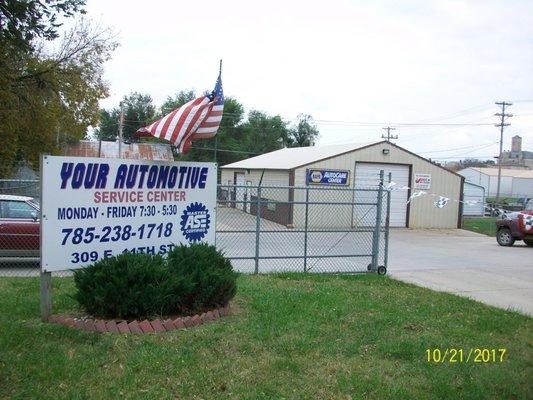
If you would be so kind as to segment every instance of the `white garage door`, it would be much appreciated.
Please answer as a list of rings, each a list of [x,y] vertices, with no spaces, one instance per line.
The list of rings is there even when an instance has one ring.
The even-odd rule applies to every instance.
[[[391,180],[396,183],[396,187],[409,186],[409,166],[404,165],[363,163],[359,162],[355,166],[355,188],[362,188],[377,187],[379,183],[380,170],[383,170],[385,174],[385,182],[388,182],[389,177],[389,173],[392,175]],[[391,193],[390,227],[406,227],[407,203],[408,190],[396,190]],[[375,221],[375,207],[363,206],[356,206],[354,210],[354,222],[358,225],[370,225],[370,221]],[[371,197],[370,202],[375,201],[376,194],[371,192],[366,194],[363,192],[356,192],[356,202],[367,200]]]

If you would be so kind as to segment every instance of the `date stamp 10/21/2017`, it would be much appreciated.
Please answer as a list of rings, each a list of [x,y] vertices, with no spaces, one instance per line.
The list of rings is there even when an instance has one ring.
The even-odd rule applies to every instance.
[[[432,349],[426,349],[426,359],[428,363],[438,364],[445,363],[473,363],[477,364],[496,363],[501,363],[507,360],[507,349],[503,348],[472,348],[468,349],[456,348],[436,348]]]

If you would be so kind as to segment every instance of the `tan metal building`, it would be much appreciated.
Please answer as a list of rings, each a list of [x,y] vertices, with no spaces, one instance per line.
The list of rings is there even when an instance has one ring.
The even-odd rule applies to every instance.
[[[267,187],[272,186],[284,186],[293,188],[281,189],[265,188],[260,196],[272,203],[270,207],[260,210],[263,217],[285,225],[297,227],[303,220],[304,206],[300,204],[290,204],[286,201],[305,202],[305,190],[297,189],[311,185],[325,190],[313,190],[314,201],[319,198],[330,200],[333,192],[338,196],[343,196],[342,191],[330,190],[334,188],[365,188],[374,187],[378,184],[380,170],[384,171],[386,180],[391,179],[397,188],[406,187],[410,189],[391,191],[390,227],[428,228],[460,228],[462,207],[463,177],[418,155],[387,141],[362,146],[357,144],[286,148],[227,165],[221,167],[221,183]],[[363,224],[362,216],[366,209],[339,205],[333,215],[329,206],[329,212],[315,212],[312,225],[319,227],[357,226]],[[252,189],[243,189],[234,194],[238,201],[242,199],[253,200],[257,193]],[[434,205],[438,195],[451,199],[445,207],[439,209]],[[407,203],[412,191],[424,190],[428,194],[418,197]],[[255,209],[245,204],[239,207],[244,211],[255,213]],[[356,191],[356,197],[365,195]],[[354,198],[355,202],[361,199]]]

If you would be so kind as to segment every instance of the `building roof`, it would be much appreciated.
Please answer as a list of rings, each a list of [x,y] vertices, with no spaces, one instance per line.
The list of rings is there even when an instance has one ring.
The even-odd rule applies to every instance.
[[[241,169],[253,169],[290,170],[347,153],[386,143],[436,166],[450,173],[458,176],[464,179],[462,176],[438,164],[433,163],[429,160],[391,142],[385,141],[380,141],[367,144],[355,143],[349,144],[286,148],[267,153],[244,160],[222,166],[221,168]]]
[[[12,195],[0,194],[0,200],[13,201],[26,201],[33,200],[33,198],[31,197],[26,196]]]
[[[166,161],[173,161],[174,159],[170,145],[159,143],[122,143],[122,158],[131,159],[153,160]],[[82,140],[66,146],[62,155],[73,156],[90,157],[117,158],[118,152],[118,142],[102,141],[100,146],[100,142],[93,141]]]
[[[501,176],[509,177],[522,178],[533,178],[533,170],[515,169],[501,168]],[[498,168],[471,167],[470,168],[483,174],[490,176],[498,176]]]
[[[220,168],[251,169],[274,169],[287,170],[297,168],[297,167],[361,148],[363,144],[343,144],[339,145],[330,145],[303,147],[285,148],[267,153],[226,165]]]

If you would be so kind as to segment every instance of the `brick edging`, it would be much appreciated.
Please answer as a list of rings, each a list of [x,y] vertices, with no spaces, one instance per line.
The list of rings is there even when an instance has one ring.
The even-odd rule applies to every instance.
[[[91,332],[130,333],[156,333],[179,329],[194,327],[232,313],[229,304],[224,307],[208,311],[204,313],[191,316],[181,317],[161,321],[160,319],[139,321],[135,320],[130,322],[123,320],[107,320],[87,318],[81,318],[59,315],[51,315],[48,319],[49,322]]]

